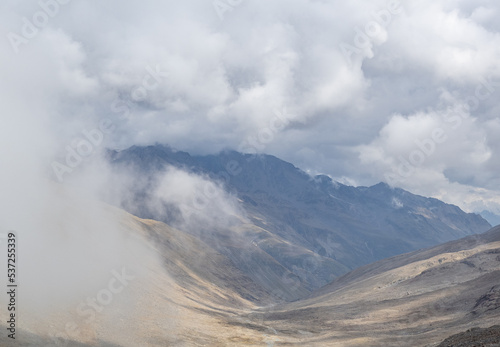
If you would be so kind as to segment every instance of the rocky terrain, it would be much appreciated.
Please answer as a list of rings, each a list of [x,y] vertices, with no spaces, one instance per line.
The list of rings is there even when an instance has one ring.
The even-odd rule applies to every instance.
[[[62,185],[50,185],[45,197],[48,202],[40,220],[40,231],[22,240],[23,250],[33,255],[19,263],[21,276],[18,296],[16,341],[0,333],[0,346],[104,346],[108,347],[169,346],[436,346],[450,336],[475,328],[487,328],[499,323],[500,312],[500,226],[480,235],[490,225],[480,216],[463,212],[457,207],[380,184],[370,187],[350,187],[339,184],[324,176],[310,177],[290,164],[268,156],[252,158],[233,152],[213,158],[198,157],[155,147],[126,154],[112,153],[110,160],[117,171],[130,169],[142,171],[129,184],[130,194],[120,203],[139,214],[135,215],[110,204],[89,199],[85,192]],[[169,202],[151,205],[157,182],[157,175],[176,157],[176,180],[166,190],[167,198],[201,184],[203,190],[226,157],[249,166],[217,189],[219,196],[189,215],[189,223],[179,223],[186,215]],[[0,309],[0,329],[5,332],[9,311]],[[1,295],[0,306],[7,307],[8,296]],[[393,256],[370,263],[387,255]],[[277,180],[269,172],[277,173]],[[423,246],[441,243],[429,248]]]
[[[498,282],[500,275],[500,227],[485,234],[477,237],[470,237],[433,248],[399,256],[362,267],[342,277],[322,288],[303,300],[258,311],[251,315],[252,323],[271,334],[286,345],[331,346],[435,346],[447,336],[475,327],[489,327],[500,320],[500,292]]]
[[[465,332],[457,334],[448,338],[440,344],[439,343],[438,347],[475,347],[473,346],[482,347],[496,347],[500,346],[500,326],[497,325],[492,327],[483,329],[479,328],[474,328],[470,329]]]
[[[141,258],[134,258],[124,271],[133,278],[119,290],[111,289],[107,268],[95,268],[94,276],[103,280],[96,280],[96,285],[85,283],[80,279],[78,288],[74,288],[67,294],[56,281],[50,286],[52,294],[40,288],[29,288],[21,282],[19,300],[16,340],[10,340],[5,333],[8,310],[0,310],[1,327],[0,346],[104,346],[108,347],[165,346],[225,346],[241,338],[240,329],[233,329],[225,325],[228,318],[242,315],[257,308],[256,297],[269,304],[269,295],[233,265],[227,258],[196,238],[160,222],[140,219],[110,206],[99,204],[103,223],[114,220],[119,222],[122,238],[131,242],[126,245],[131,252],[145,251]],[[92,310],[93,316],[88,315],[90,307],[83,310],[79,309],[80,305],[92,297],[97,299],[100,309]],[[72,278],[74,270],[70,268],[60,268],[59,275],[63,278]],[[77,261],[82,263],[85,270],[93,266],[83,253]],[[68,208],[66,218],[77,220],[78,211]],[[107,290],[114,293],[109,303],[100,293]],[[88,240],[96,250],[103,239]],[[43,303],[54,299],[58,299],[46,307],[37,307],[36,302]],[[252,332],[253,340],[257,342],[265,338],[261,334]],[[0,299],[1,307],[7,307],[6,296],[2,295]],[[120,248],[116,244],[116,250],[109,249],[110,258]],[[35,265],[24,263],[24,272]],[[63,235],[66,230],[56,230]],[[117,270],[123,265],[119,261]]]
[[[70,294],[75,294],[72,304],[52,305],[45,309],[20,305],[17,339],[13,341],[0,334],[1,346],[98,346],[117,347],[140,346],[415,346],[437,346],[449,336],[477,327],[486,328],[497,324],[500,318],[500,227],[483,234],[471,236],[431,248],[397,256],[361,267],[310,293],[306,292],[300,300],[284,303],[279,297],[287,288],[294,293],[302,285],[291,277],[284,277],[275,282],[275,292],[271,291],[239,268],[229,257],[198,238],[158,221],[141,219],[110,206],[98,205],[106,220],[118,220],[124,239],[141,244],[147,251],[131,265],[136,278],[90,319],[86,319],[78,309],[80,303],[106,287],[87,287],[84,282],[76,293],[64,293],[55,281],[53,289],[61,300]],[[26,288],[21,299],[28,304],[31,295],[38,302],[48,301],[53,293],[38,290],[31,294]],[[74,207],[68,207],[65,214],[68,220],[76,219]],[[7,320],[6,311],[2,309],[0,316],[3,331]],[[71,268],[60,274],[63,278],[74,275]],[[93,241],[97,248],[102,240],[98,238]],[[88,261],[83,253],[81,263]],[[6,304],[2,295],[2,308]]]
[[[237,205],[247,214],[245,223],[236,220],[227,228],[205,228],[206,223],[201,223],[195,228],[183,228],[229,258],[238,268],[260,285],[284,300],[295,300],[357,267],[396,255],[432,246],[469,235],[486,231],[492,226],[480,216],[463,212],[457,207],[437,200],[415,195],[401,189],[394,189],[383,183],[370,187],[352,187],[341,184],[324,175],[312,177],[289,163],[269,155],[252,155],[229,151],[216,155],[196,156],[160,145],[144,147],[135,146],[120,152],[112,151],[108,152],[108,160],[117,172],[131,171],[141,179],[130,182],[128,189],[133,196],[118,204],[131,213],[143,218],[159,220],[171,225],[180,225],[181,213],[176,205],[164,204],[161,209],[148,207],[153,195],[159,188],[163,173],[173,167],[220,182],[226,191],[237,199]],[[277,290],[272,286],[284,280],[294,284]],[[198,210],[193,209],[190,219],[196,219]],[[204,198],[204,192],[200,188],[200,196]]]

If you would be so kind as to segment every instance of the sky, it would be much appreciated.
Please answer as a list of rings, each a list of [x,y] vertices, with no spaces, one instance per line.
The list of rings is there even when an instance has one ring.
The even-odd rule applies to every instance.
[[[51,170],[54,157],[64,157],[84,139],[93,139],[93,147],[85,149],[90,155],[105,148],[123,149],[133,145],[165,144],[195,154],[215,153],[225,149],[272,154],[292,163],[311,174],[327,174],[346,185],[371,185],[383,181],[418,194],[432,196],[474,212],[489,210],[500,215],[500,124],[498,100],[500,95],[500,3],[483,0],[404,1],[240,0],[139,1],[113,0],[102,1],[60,0],[23,1],[5,0],[0,5],[0,97],[2,109],[0,132],[3,188],[15,195],[16,189],[28,191],[39,183],[34,179]],[[2,199],[3,209],[10,203]]]

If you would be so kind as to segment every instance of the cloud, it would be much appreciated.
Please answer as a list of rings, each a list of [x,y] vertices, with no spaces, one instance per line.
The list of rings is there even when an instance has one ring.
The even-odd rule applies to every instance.
[[[158,173],[158,181],[151,198],[148,202],[150,211],[154,211],[155,215],[160,216],[165,215],[165,209],[170,206],[176,208],[180,213],[170,224],[196,234],[206,232],[226,230],[233,225],[246,221],[246,214],[240,205],[236,197],[228,193],[220,182],[173,167],[168,167],[165,172]]]
[[[498,5],[495,1],[452,0],[436,3],[429,0],[398,5],[397,1],[350,2],[301,0],[265,2],[245,1],[231,7],[221,18],[210,1],[179,2],[150,0],[139,3],[113,0],[105,2],[70,1],[57,7],[42,26],[36,27],[37,14],[44,9],[37,3],[24,4],[8,2],[2,3],[2,98],[8,100],[8,112],[17,118],[3,120],[3,139],[15,143],[16,152],[33,151],[29,144],[37,141],[34,162],[17,164],[43,168],[85,129],[95,129],[103,118],[110,118],[117,130],[106,139],[106,146],[118,148],[161,142],[195,153],[211,153],[226,148],[238,149],[243,141],[267,128],[276,110],[287,109],[291,116],[287,125],[259,150],[276,155],[312,172],[323,172],[361,184],[371,184],[384,179],[386,171],[400,155],[410,155],[416,138],[424,138],[440,121],[444,109],[455,106],[474,93],[483,79],[500,80]],[[434,185],[429,182],[436,173],[462,186],[485,189],[493,192],[498,181],[498,142],[494,132],[498,125],[498,107],[493,96],[482,101],[459,130],[448,134],[449,139],[418,170],[432,173],[411,184],[400,182],[403,188],[434,194]],[[37,28],[36,34],[19,45],[16,55],[7,34],[22,35],[28,27],[26,20]]]
[[[391,184],[404,187],[427,196],[433,196],[457,204],[470,211],[478,211],[487,207],[497,212],[500,207],[497,188],[491,184],[492,176],[489,168],[493,159],[494,147],[490,144],[488,132],[479,119],[474,117],[468,112],[464,112],[461,106],[449,107],[443,110],[430,110],[406,116],[396,114],[392,116],[388,123],[381,129],[377,138],[367,145],[362,145],[357,148],[361,162],[370,167]]]

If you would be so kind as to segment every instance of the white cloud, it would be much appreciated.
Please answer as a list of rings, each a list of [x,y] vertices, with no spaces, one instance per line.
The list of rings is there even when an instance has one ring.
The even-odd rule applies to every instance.
[[[500,205],[497,189],[487,190],[482,187],[488,186],[489,175],[483,176],[495,154],[490,146],[486,129],[477,118],[472,117],[469,113],[458,114],[454,107],[440,111],[430,110],[406,116],[395,114],[380,131],[378,137],[369,144],[358,147],[359,157],[362,163],[373,168],[390,183],[427,196],[433,196],[458,205],[469,210],[476,210],[479,199],[484,201],[482,205],[489,205],[496,210]]]
[[[276,109],[286,108],[294,118],[262,149],[313,171],[330,173],[334,177],[347,177],[361,184],[371,184],[384,179],[384,173],[396,162],[399,155],[410,155],[416,139],[422,139],[441,122],[443,110],[474,94],[483,77],[499,80],[500,27],[496,18],[500,6],[494,1],[449,0],[437,3],[429,0],[402,4],[404,11],[392,14],[385,24],[378,15],[390,8],[387,1],[333,1],[279,0],[271,2],[245,1],[219,18],[210,1],[183,2],[150,0],[141,2],[111,0],[104,2],[73,1],[59,7],[58,11],[34,37],[19,45],[17,55],[6,38],[1,43],[1,97],[6,100],[8,114],[16,115],[15,119],[5,116],[0,134],[14,145],[1,151],[5,156],[20,158],[25,151],[34,151],[33,162],[19,164],[42,168],[84,129],[96,128],[102,118],[111,118],[117,129],[108,139],[108,145],[122,148],[135,144],[166,143],[184,150],[207,153],[226,148],[238,148],[242,141],[268,127]],[[433,193],[428,181],[441,175],[451,183],[491,190],[498,184],[498,105],[495,91],[463,123],[420,167],[417,173],[428,172],[411,185],[402,182],[403,187]],[[5,38],[10,31],[22,35],[24,17],[31,19],[40,9],[39,5],[7,1],[2,3],[1,26]],[[372,21],[384,24],[349,61],[339,48],[342,43],[355,46]],[[445,189],[458,189],[453,184]],[[18,155],[11,156],[13,147]]]
[[[227,229],[238,220],[245,220],[246,214],[239,204],[237,198],[227,193],[221,184],[206,177],[190,173],[174,167],[170,167],[164,172],[159,174],[159,183],[151,199],[149,208],[157,213],[154,214],[161,216],[164,212],[165,204],[177,207],[181,214],[174,223],[174,225],[190,232],[197,233],[204,231],[219,231]]]

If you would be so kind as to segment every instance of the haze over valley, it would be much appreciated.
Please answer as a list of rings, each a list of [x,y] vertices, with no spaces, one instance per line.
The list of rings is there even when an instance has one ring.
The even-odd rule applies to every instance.
[[[0,347],[275,346],[500,347],[500,123],[498,99],[500,84],[500,3],[491,0],[401,1],[274,0],[106,1],[60,0],[4,1],[0,4],[0,226]]]

